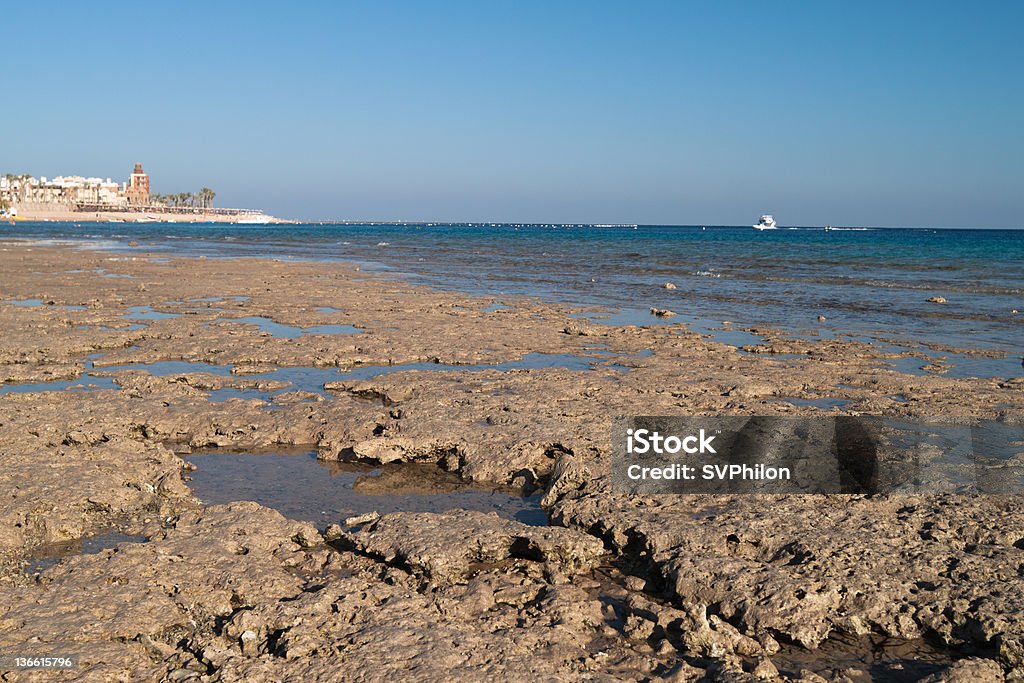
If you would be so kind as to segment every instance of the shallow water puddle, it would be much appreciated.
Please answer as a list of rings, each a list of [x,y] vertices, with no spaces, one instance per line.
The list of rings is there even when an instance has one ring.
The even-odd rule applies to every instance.
[[[639,327],[677,324],[684,321],[679,315],[665,318],[655,316],[647,310],[635,309],[622,309],[617,311],[605,313],[597,312],[588,312],[571,314],[569,318],[584,320],[591,323],[615,327],[628,326],[635,326]]]
[[[811,398],[792,398],[788,397],[781,400],[794,406],[809,407],[815,407],[823,410],[838,409],[843,409],[850,403],[850,399],[845,399],[829,397]]]
[[[348,517],[373,512],[384,514],[397,511],[434,512],[461,509],[490,512],[531,525],[547,525],[547,516],[539,506],[539,495],[524,497],[505,491],[474,487],[433,464],[399,463],[377,466],[359,463],[317,461],[315,452],[287,452],[270,454],[202,453],[183,456],[196,467],[189,484],[195,494],[208,505],[248,500],[276,509],[287,517],[308,521],[322,529],[332,523],[342,523]]]
[[[202,362],[184,361],[156,361],[149,363],[132,363],[119,365],[95,367],[87,363],[87,367],[105,372],[114,372],[132,370],[141,370],[156,377],[195,373],[204,373],[222,376],[231,376],[232,365],[219,365]]]
[[[924,348],[911,349],[882,341],[869,335],[841,334],[834,336],[875,346],[884,352],[896,354],[912,351],[923,356],[884,359],[895,370],[903,374],[921,375],[934,374],[923,367],[942,358],[942,375],[953,378],[983,377],[981,378],[1022,376],[1021,358],[1012,354],[999,358],[995,358],[969,354],[941,353]],[[720,323],[704,318],[679,314],[665,318],[654,316],[649,310],[635,309],[622,309],[612,313],[577,313],[569,317],[607,326],[626,326],[631,325],[640,327],[684,324],[689,330],[709,337],[714,341],[735,347],[741,353],[747,353],[742,347],[764,344],[764,339],[746,330],[725,328]],[[829,338],[833,336],[819,332],[797,335],[801,338]],[[805,354],[761,354],[775,358],[802,358]]]
[[[921,376],[928,375],[938,375],[959,379],[972,377],[985,378],[1007,378],[1021,376],[1024,372],[1019,359],[1012,357],[996,358],[959,354],[938,354],[921,351],[927,357],[911,356],[884,359],[883,362],[899,373]]]
[[[422,362],[383,366],[360,366],[339,373],[338,379],[366,380],[397,372],[412,371],[473,371],[496,370],[500,371],[550,369],[565,369],[575,371],[585,371],[610,367],[616,365],[598,358],[571,354],[553,354],[530,352],[518,360],[494,364],[466,364],[454,365]],[[624,365],[614,369],[629,370]]]
[[[62,380],[47,382],[43,382],[0,384],[0,395],[11,393],[27,393],[61,391],[87,391],[103,389],[119,389],[111,377],[96,377],[89,375],[85,375],[76,379],[70,380]]]
[[[582,319],[592,323],[610,326],[635,326],[640,327],[684,324],[690,331],[709,337],[716,342],[732,346],[743,352],[740,347],[765,343],[764,339],[746,330],[722,327],[721,323],[699,317],[680,314],[667,317],[658,317],[648,310],[634,309],[623,309],[613,313],[589,313],[571,314],[571,318]]]
[[[719,323],[713,323],[705,319],[696,318],[687,323],[690,330],[705,336],[709,336],[713,341],[735,347],[740,353],[748,353],[741,347],[748,346],[756,346],[766,342],[763,338],[743,329],[734,329],[730,327],[724,327]]]
[[[203,373],[223,377],[236,377],[241,381],[274,381],[289,382],[290,386],[281,389],[267,390],[233,387],[224,387],[209,392],[209,399],[214,402],[222,402],[231,398],[270,400],[279,393],[298,391],[305,391],[318,394],[326,399],[332,395],[323,388],[325,383],[338,380],[344,376],[335,368],[318,368],[301,366],[283,367],[260,373],[233,375],[233,364],[221,365],[195,361],[157,361],[149,363],[132,363],[112,366],[96,367],[97,371],[109,372],[128,371],[143,371],[155,377],[165,377],[198,373]],[[29,392],[33,385],[24,385]],[[92,364],[87,363],[87,368],[92,368]],[[106,377],[100,377],[96,379],[111,379]]]
[[[266,391],[228,387],[211,392],[210,401],[219,402],[232,398],[269,400],[278,394],[297,390],[315,393],[328,399],[332,394],[323,388],[326,383],[343,380],[369,380],[392,373],[410,371],[438,372],[445,371],[470,371],[499,370],[499,371],[561,368],[582,371],[605,367],[622,372],[630,371],[630,367],[613,363],[598,365],[598,359],[566,354],[550,354],[530,353],[520,360],[497,364],[481,364],[451,365],[435,363],[412,363],[384,366],[361,366],[345,371],[332,368],[286,367],[258,374],[246,375],[247,379],[266,381],[288,381],[292,386],[280,390]],[[139,366],[134,369],[148,370],[148,366]],[[123,366],[118,369],[128,369],[132,366]],[[231,374],[229,370],[217,374]],[[196,368],[196,372],[207,371]]]
[[[360,328],[345,324],[331,324],[315,326],[304,328],[285,325],[262,316],[249,316],[238,318],[220,318],[213,321],[215,323],[241,323],[255,325],[263,332],[268,333],[277,338],[296,338],[307,335],[352,334],[358,334],[364,332]]]
[[[93,354],[86,357],[85,364],[86,372],[76,379],[55,381],[0,384],[0,394],[61,391],[65,390],[78,391],[105,389],[120,389],[113,377],[98,373],[104,373],[128,370],[143,370],[156,377],[194,373],[207,373],[222,376],[231,376],[231,367],[197,362],[175,361],[159,361],[151,363],[128,364],[100,367],[96,367],[92,362],[103,354]]]
[[[30,299],[10,300],[4,300],[4,303],[20,307],[38,307],[45,306],[58,309],[78,311],[85,310],[87,306],[81,305],[66,305],[48,304],[41,299],[31,298]]]
[[[218,296],[196,297],[190,298],[183,300],[173,300],[165,301],[163,305],[170,306],[183,306],[191,304],[202,304],[228,302],[244,302],[251,298],[247,296],[238,296],[232,295],[230,296]],[[197,310],[223,310],[216,307],[205,307]]]
[[[298,390],[314,393],[328,399],[333,395],[324,388],[325,383],[342,380],[368,380],[391,373],[409,371],[459,371],[561,369],[580,371],[607,369],[619,372],[629,372],[631,367],[606,359],[570,354],[529,353],[519,360],[495,364],[450,365],[435,363],[412,363],[383,366],[360,366],[344,371],[333,368],[317,368],[301,366],[283,367],[260,373],[238,375],[240,379],[255,381],[289,381],[292,386],[272,391],[233,387],[226,387],[210,392],[210,401],[220,402],[233,398],[269,400],[279,394]],[[74,380],[0,385],[0,393],[57,391],[68,389],[118,389],[114,379],[105,374],[123,371],[143,371],[156,377],[202,373],[225,377],[232,377],[233,364],[222,365],[191,361],[161,361],[104,366],[93,366],[94,354],[85,361],[86,373]],[[633,358],[649,356],[651,352],[645,350],[631,356]]]
[[[154,320],[171,319],[180,317],[180,314],[174,313],[165,313],[153,310],[152,307],[148,306],[137,306],[129,307],[128,311],[123,317],[130,320]]]
[[[553,354],[531,353],[519,360],[496,364],[477,364],[455,365],[423,362],[392,365],[376,365],[360,366],[344,371],[333,368],[285,367],[263,373],[244,375],[246,379],[265,381],[287,381],[292,385],[282,390],[266,391],[228,387],[211,392],[210,400],[218,402],[233,398],[268,400],[281,393],[299,390],[319,394],[327,399],[333,394],[324,389],[325,383],[343,380],[369,380],[392,373],[411,371],[436,372],[450,371],[455,372],[464,371],[475,372],[489,370],[507,371],[514,370],[551,369],[558,368],[581,371],[605,368],[627,373],[631,368],[615,363],[604,362],[600,359],[570,354]],[[230,367],[216,366],[194,363],[192,372],[206,372],[208,367],[220,367],[219,375],[231,375]],[[121,366],[115,369],[140,369],[149,371],[150,365],[141,364],[134,366]],[[175,368],[170,374],[189,371]],[[635,355],[642,358],[650,353],[641,352]]]
[[[1006,378],[1024,375],[1021,357],[992,358],[988,357],[958,354],[941,354],[945,357],[946,369],[941,375],[954,378],[976,377],[991,378]]]
[[[256,399],[271,401],[279,394],[296,391],[310,392],[328,399],[333,395],[323,388],[326,383],[339,380],[342,376],[336,368],[301,367],[284,367],[262,373],[242,375],[241,379],[257,381],[276,381],[289,382],[290,386],[281,389],[265,390],[250,388],[226,387],[209,392],[209,400],[213,402],[221,402],[234,398],[247,400]]]
[[[947,377],[960,379],[972,377],[987,378],[1004,378],[1021,376],[1024,372],[1021,356],[1010,353],[997,357],[941,351],[937,351],[910,341],[904,346],[889,340],[881,340],[865,335],[841,334],[841,338],[869,344],[888,354],[914,354],[896,358],[887,358],[882,361],[894,370],[903,374],[920,375],[940,374]],[[1003,353],[999,348],[981,348],[987,350]],[[929,366],[934,365],[942,370],[938,372]]]
[[[211,302],[228,301],[243,302],[249,300],[251,297],[243,295],[230,295],[228,296],[217,296],[197,297],[188,299],[189,302]]]
[[[289,387],[285,389],[268,391],[256,389],[235,387],[224,387],[209,392],[208,401],[215,403],[221,403],[231,399],[237,399],[248,400],[257,399],[266,402],[272,401],[275,396],[281,393],[298,390],[294,387]],[[318,390],[313,392],[325,397],[327,396],[322,387]]]
[[[136,543],[147,542],[147,537],[140,535],[126,534],[116,531],[111,531],[93,536],[60,543],[47,544],[36,549],[30,559],[25,571],[30,576],[43,572],[68,557],[79,555],[95,554],[123,543]]]

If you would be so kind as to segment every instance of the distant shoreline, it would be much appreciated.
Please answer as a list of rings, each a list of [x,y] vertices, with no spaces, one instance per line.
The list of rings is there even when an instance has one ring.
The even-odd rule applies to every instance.
[[[398,226],[495,227],[534,228],[538,227],[627,229],[640,228],[668,228],[694,230],[749,229],[747,225],[677,224],[604,224],[575,222],[559,223],[555,222],[400,220],[308,219],[288,219],[258,214],[254,215],[269,218],[268,224],[377,226]],[[85,211],[26,210],[20,207],[17,216],[12,219],[18,222],[58,222],[77,223],[81,222],[172,223],[251,223],[254,214],[227,215],[201,212],[184,214],[167,212]],[[1014,232],[1024,230],[1024,226],[1018,227],[897,226],[834,226],[833,231],[840,232],[852,230],[873,231],[911,230],[924,232],[969,230]],[[790,226],[767,232],[808,231],[822,231],[822,226],[807,225],[803,226]],[[0,224],[10,221],[10,217],[0,215]]]
[[[261,214],[224,214],[208,212],[186,213],[173,213],[167,212],[155,213],[144,211],[108,211],[37,210],[20,208],[17,217],[13,219],[19,222],[57,222],[148,223],[163,222],[186,223],[226,223],[257,224],[265,222],[267,224],[286,224],[296,222]]]

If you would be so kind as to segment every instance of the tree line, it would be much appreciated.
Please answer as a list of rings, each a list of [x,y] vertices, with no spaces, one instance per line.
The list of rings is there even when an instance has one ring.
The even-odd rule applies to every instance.
[[[150,193],[150,201],[153,203],[163,204],[169,207],[187,207],[208,208],[213,206],[213,201],[216,195],[215,191],[207,187],[203,187],[197,192],[186,192],[166,194]]]
[[[197,192],[186,192],[166,194],[150,193],[150,203],[163,204],[169,207],[184,207],[207,208],[212,207],[217,193],[209,187],[203,187]],[[5,173],[4,177],[13,185],[18,185],[18,195],[23,200],[27,197],[29,188],[28,183],[32,176],[28,174],[19,174]]]

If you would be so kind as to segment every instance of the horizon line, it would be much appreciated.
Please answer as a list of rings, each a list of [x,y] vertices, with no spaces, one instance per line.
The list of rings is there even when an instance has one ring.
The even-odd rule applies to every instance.
[[[446,225],[502,226],[513,225],[519,226],[600,227],[616,228],[631,227],[699,228],[716,229],[752,229],[753,225],[735,224],[685,223],[589,222],[585,221],[511,221],[477,220],[419,220],[397,219],[391,220],[371,219],[289,219],[278,217],[282,220],[294,224],[353,225]],[[1013,227],[933,225],[853,225],[831,224],[832,229],[914,230],[1024,230],[1024,225]],[[776,229],[783,231],[790,229],[807,230],[823,230],[825,225],[796,225],[784,226]]]

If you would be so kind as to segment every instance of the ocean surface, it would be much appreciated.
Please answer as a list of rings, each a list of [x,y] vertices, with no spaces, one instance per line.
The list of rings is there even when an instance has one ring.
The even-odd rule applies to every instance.
[[[670,322],[691,322],[708,329],[728,319],[737,327],[760,325],[779,327],[804,336],[849,336],[864,340],[883,339],[915,349],[920,342],[1006,352],[1005,359],[951,358],[964,375],[1020,376],[1024,329],[1024,307],[1024,230],[908,229],[786,229],[759,232],[748,227],[700,226],[631,226],[621,227],[490,224],[303,224],[293,225],[24,223],[0,226],[0,240],[18,238],[121,251],[134,239],[148,251],[215,257],[253,256],[359,262],[365,269],[400,274],[424,285],[498,297],[531,296],[550,301],[607,309],[619,313],[612,321],[636,324],[663,324],[648,313],[650,307],[667,308],[681,314]],[[926,302],[937,295],[947,299],[945,305]]]

